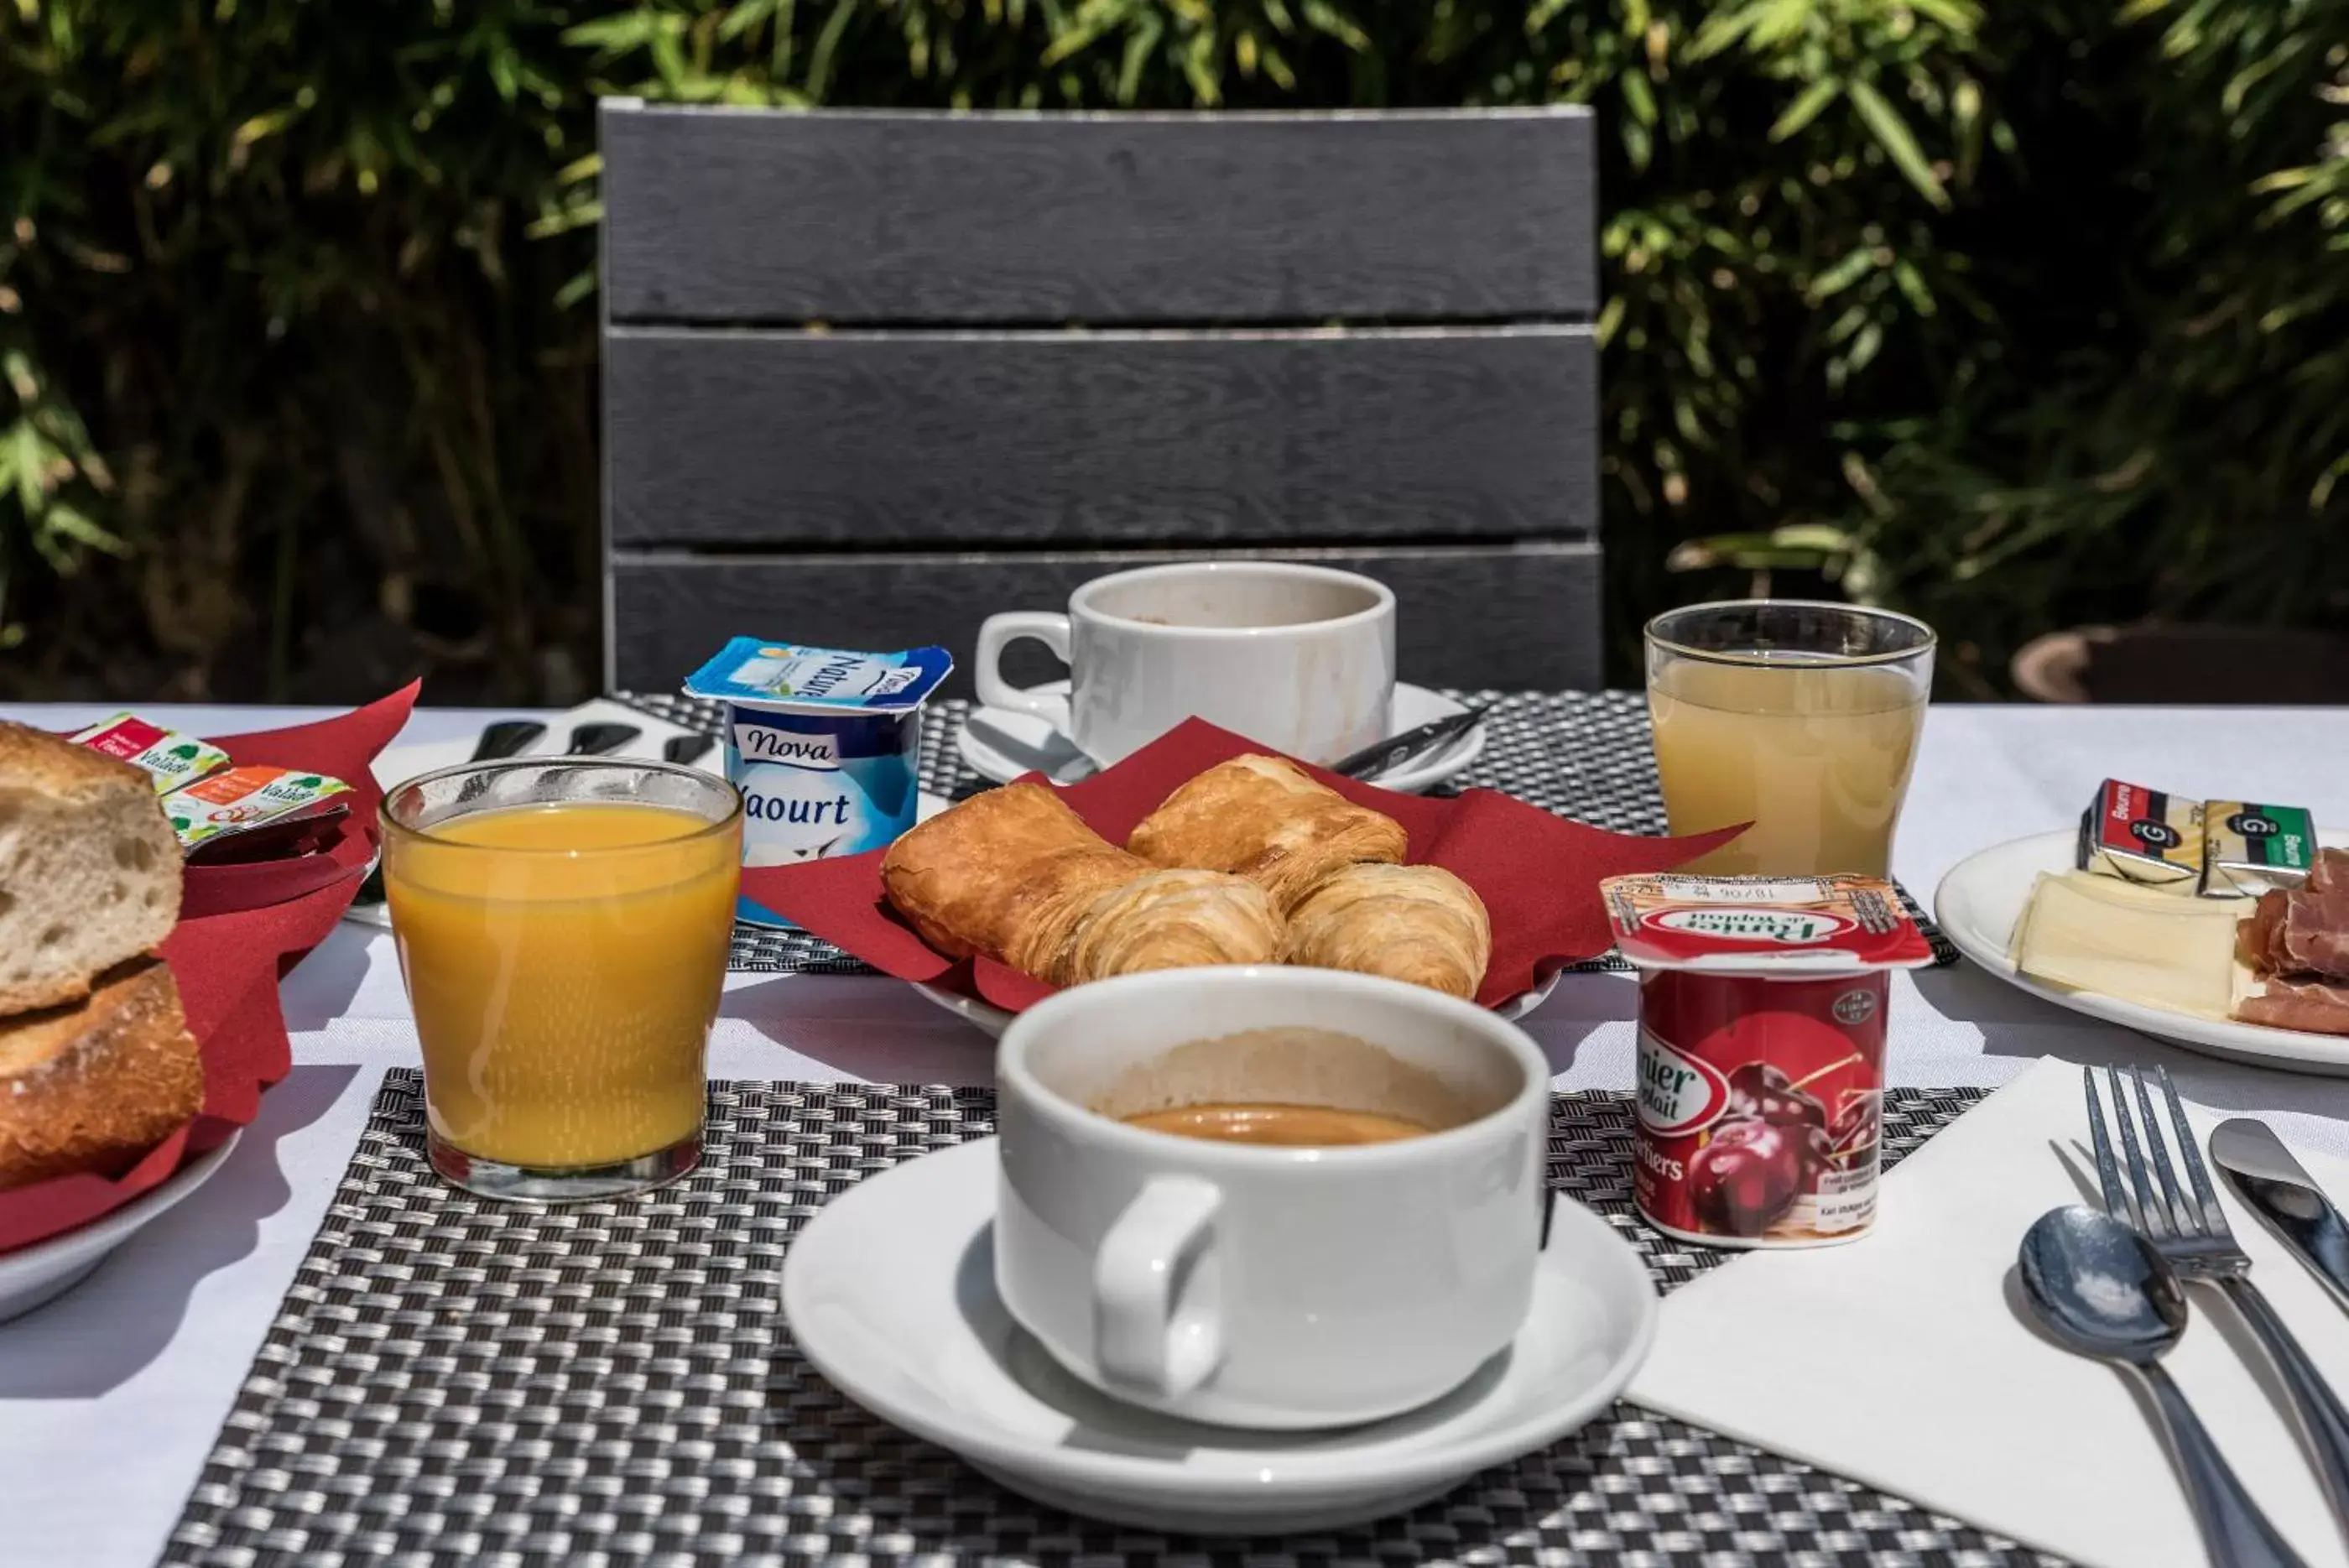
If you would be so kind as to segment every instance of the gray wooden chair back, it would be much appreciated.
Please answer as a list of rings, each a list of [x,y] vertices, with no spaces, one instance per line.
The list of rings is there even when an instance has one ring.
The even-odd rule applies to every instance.
[[[1228,554],[1320,560],[1371,573],[1398,593],[1402,674],[1425,685],[1595,686],[1600,674],[1591,122],[1581,109],[1308,115],[996,115],[693,109],[608,99],[602,108],[607,678],[620,688],[667,690],[733,633],[872,649],[943,641],[967,668],[979,621],[998,609],[1060,607],[1075,584],[1125,566]]]

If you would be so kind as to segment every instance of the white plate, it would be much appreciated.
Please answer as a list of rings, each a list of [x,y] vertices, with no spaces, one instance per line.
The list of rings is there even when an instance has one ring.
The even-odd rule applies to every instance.
[[[935,1004],[965,1019],[993,1037],[1000,1038],[1015,1015],[1005,1010],[928,983],[908,981],[915,991]],[[1499,1017],[1511,1022],[1519,1019],[1540,1005],[1553,992],[1564,971],[1560,971],[1491,1010]]]
[[[0,1324],[26,1314],[71,1289],[138,1231],[189,1196],[212,1176],[227,1159],[243,1134],[236,1128],[222,1144],[187,1163],[170,1178],[128,1202],[72,1231],[0,1255]]]
[[[957,735],[957,749],[968,766],[995,783],[1009,783],[1031,771],[1042,773],[1056,784],[1072,784],[1097,772],[1094,763],[1045,720],[1031,714],[990,708],[976,708]],[[1460,774],[1475,761],[1485,745],[1485,725],[1481,722],[1409,767],[1367,781],[1406,794],[1419,794]],[[1464,705],[1428,689],[1400,682],[1395,686],[1391,733],[1400,733],[1462,711]],[[1041,694],[1066,694],[1070,685],[1063,680],[1033,689]]]
[[[1992,974],[2073,1011],[2119,1024],[2197,1051],[2230,1059],[2313,1073],[2349,1075],[2349,1038],[2210,1019],[2042,982],[2019,973],[2008,956],[2008,941],[2039,873],[2069,870],[2075,867],[2076,833],[2067,829],[2011,841],[1977,853],[1946,874],[1935,894],[1933,918],[1964,956]],[[2320,832],[2320,841],[2331,846],[2349,846],[2349,834]]]
[[[1231,1535],[1332,1529],[1402,1511],[1444,1493],[1482,1469],[1545,1446],[1586,1423],[1617,1395],[1644,1358],[1655,1330],[1658,1297],[1638,1253],[1597,1216],[1559,1194],[1526,1324],[1513,1345],[1452,1394],[1404,1417],[1332,1432],[1265,1433],[1186,1423],[1127,1407],[1077,1382],[1012,1322],[994,1291],[990,1232],[999,1165],[993,1138],[933,1153],[867,1178],[826,1205],[791,1244],[782,1277],[783,1305],[793,1342],[823,1376],[858,1404],[895,1426],[941,1445],[1008,1488],[1058,1508],[1154,1530]]]

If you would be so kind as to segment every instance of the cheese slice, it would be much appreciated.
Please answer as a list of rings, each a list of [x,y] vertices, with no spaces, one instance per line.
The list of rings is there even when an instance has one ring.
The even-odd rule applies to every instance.
[[[2155,1007],[2217,1019],[2227,1017],[2235,988],[2233,949],[2240,903],[2187,899],[2106,877],[2074,871],[2039,877],[2011,939],[2010,955],[2019,971],[2035,980]]]

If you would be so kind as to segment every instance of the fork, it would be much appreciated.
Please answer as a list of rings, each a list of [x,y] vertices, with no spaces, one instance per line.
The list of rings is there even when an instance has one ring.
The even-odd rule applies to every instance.
[[[2165,1068],[2156,1068],[2175,1140],[2191,1188],[2190,1197],[2178,1183],[2142,1071],[2132,1065],[2127,1074],[2143,1119],[2154,1179],[2149,1179],[2119,1068],[2107,1066],[2115,1123],[2129,1178],[2125,1187],[2113,1149],[2093,1067],[2084,1069],[2094,1155],[2106,1213],[2136,1229],[2183,1281],[2208,1283],[2223,1294],[2256,1335],[2290,1397],[2298,1434],[2340,1526],[2349,1533],[2349,1415],[2248,1274],[2251,1261],[2234,1239],[2174,1085]]]

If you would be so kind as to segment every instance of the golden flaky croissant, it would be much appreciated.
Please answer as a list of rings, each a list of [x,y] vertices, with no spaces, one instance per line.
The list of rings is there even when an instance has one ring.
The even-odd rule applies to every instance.
[[[1356,864],[1325,875],[1290,910],[1287,962],[1345,970],[1415,983],[1464,998],[1474,998],[1481,985],[1492,953],[1488,913],[1474,890],[1454,874],[1430,865]]]
[[[1347,800],[1283,758],[1247,753],[1205,771],[1176,789],[1129,836],[1131,852],[1157,866],[1210,869],[1239,875],[1266,887],[1284,913],[1294,907],[1319,879],[1345,866],[1364,862],[1400,863],[1408,846],[1405,830],[1393,819]]]
[[[1080,922],[1058,973],[1045,977],[1068,985],[1123,973],[1203,965],[1278,962],[1286,940],[1286,929],[1265,889],[1243,878],[1210,870],[1153,870],[1097,898]]]
[[[1053,983],[1065,985],[1113,974],[1199,963],[1253,963],[1277,961],[1285,933],[1264,889],[1241,878],[1163,871],[1102,840],[1047,786],[1016,784],[971,797],[898,837],[883,859],[882,877],[885,898],[932,947],[953,957],[983,955]]]

